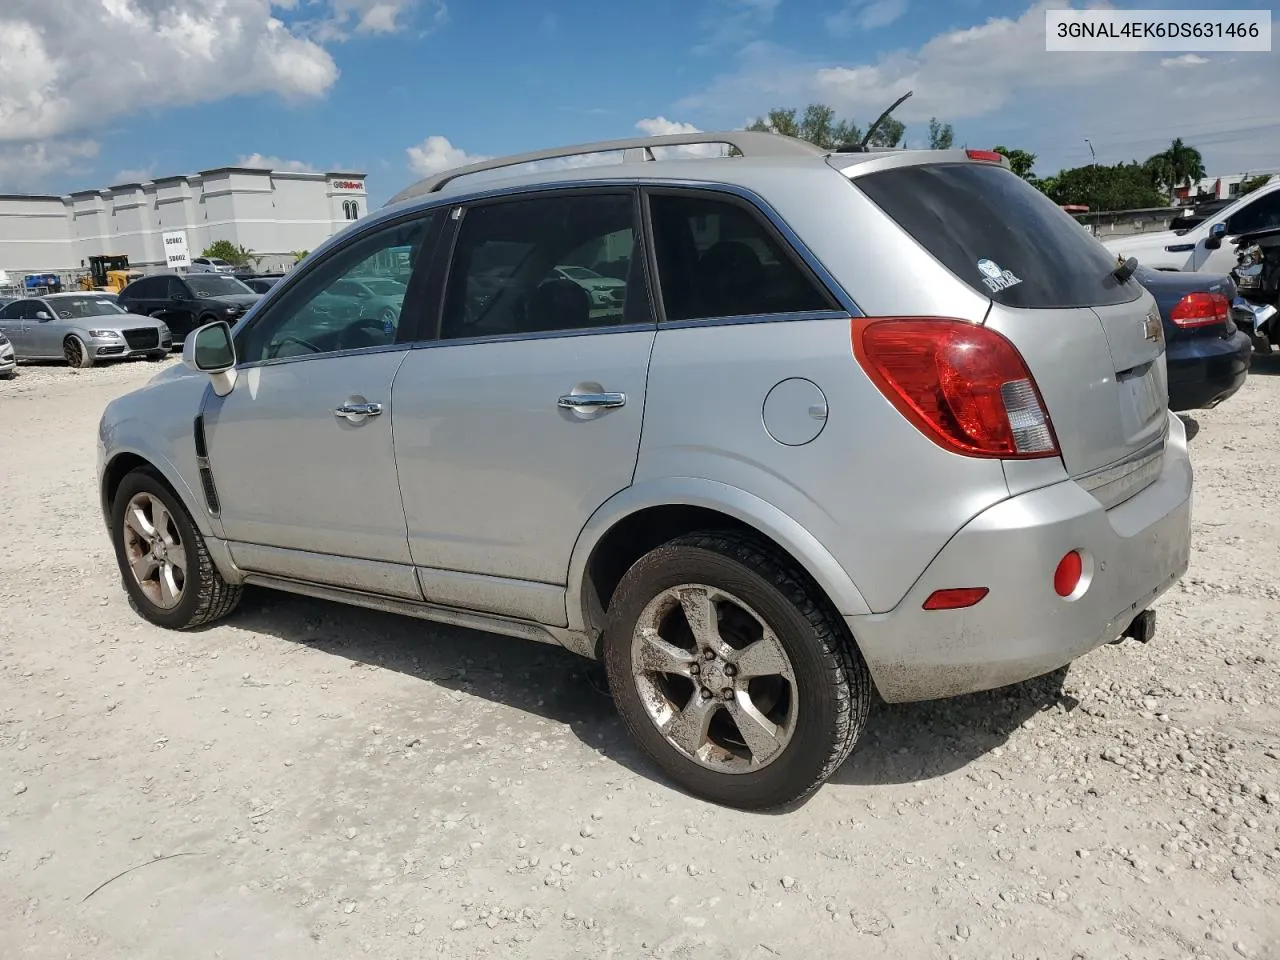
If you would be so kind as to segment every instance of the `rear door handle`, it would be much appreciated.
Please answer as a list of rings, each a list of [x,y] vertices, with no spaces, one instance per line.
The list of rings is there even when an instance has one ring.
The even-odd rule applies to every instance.
[[[382,412],[382,404],[374,402],[349,402],[343,404],[334,410],[335,416],[346,419],[353,423],[359,423],[370,417],[379,416]]]
[[[626,396],[622,393],[605,392],[607,393],[595,393],[573,394],[561,396],[558,401],[558,407],[568,409],[607,409],[625,406]]]

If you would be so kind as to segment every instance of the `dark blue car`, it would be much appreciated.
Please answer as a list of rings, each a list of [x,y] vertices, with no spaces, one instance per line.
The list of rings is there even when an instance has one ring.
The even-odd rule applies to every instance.
[[[1214,407],[1234,394],[1245,383],[1252,357],[1253,343],[1246,329],[1251,329],[1247,308],[1237,304],[1235,283],[1229,276],[1177,271],[1159,271],[1141,267],[1134,276],[1156,299],[1163,323],[1169,387],[1169,408],[1180,411]]]

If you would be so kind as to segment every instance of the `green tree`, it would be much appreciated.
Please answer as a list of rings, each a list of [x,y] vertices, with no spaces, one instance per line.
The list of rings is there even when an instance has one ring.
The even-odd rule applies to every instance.
[[[859,142],[862,134],[857,126],[846,120],[836,120],[834,108],[817,103],[806,106],[803,116],[799,116],[796,108],[777,108],[770,110],[766,117],[755,120],[745,128],[752,131],[771,132],[808,141],[828,150],[833,150],[845,144]]]
[[[294,259],[295,264],[301,262],[311,252],[308,250],[295,250],[291,252]]]
[[[1239,195],[1242,196],[1252,192],[1267,184],[1272,179],[1272,175],[1266,174],[1256,176],[1243,179],[1240,185]]]
[[[1168,205],[1168,200],[1151,181],[1149,169],[1146,164],[1131,162],[1108,166],[1091,164],[1087,166],[1064,170],[1040,183],[1041,189],[1057,204],[1084,204],[1095,212],[1159,207]]]
[[[952,126],[948,123],[941,123],[935,118],[931,118],[929,122],[929,148],[933,150],[944,150],[951,149],[954,143],[954,132]]]
[[[1013,173],[1026,180],[1034,182],[1036,179],[1033,173],[1036,158],[1036,154],[1020,149],[1012,149],[1002,145],[997,145],[993,149],[1008,159]]]
[[[1150,180],[1171,196],[1177,188],[1189,185],[1207,176],[1202,156],[1198,149],[1184,143],[1181,138],[1175,138],[1168,149],[1149,158],[1143,166]]]
[[[239,267],[247,266],[258,259],[252,251],[242,245],[236,245],[226,239],[214,241],[201,252],[201,257],[221,259],[234,266]]]

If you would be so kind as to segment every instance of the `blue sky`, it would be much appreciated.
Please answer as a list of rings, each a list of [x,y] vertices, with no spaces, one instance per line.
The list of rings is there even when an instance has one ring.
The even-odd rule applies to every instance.
[[[908,145],[920,144],[931,114],[954,124],[958,141],[988,148],[998,142],[1036,151],[1040,174],[1089,161],[1087,136],[1104,162],[1146,157],[1179,135],[1203,148],[1211,174],[1280,167],[1280,122],[1264,97],[1239,92],[1280,89],[1280,58],[1272,54],[1051,54],[1044,52],[1044,7],[1068,4],[964,0],[655,0],[639,3],[568,0],[535,4],[497,0],[349,0],[6,0],[0,19],[0,190],[64,191],[249,161],[367,172],[372,202],[379,203],[425,172],[474,157],[622,136],[685,125],[711,130],[737,128],[772,107],[822,101],[863,125],[906,88],[916,93],[898,114],[908,125]],[[1166,1],[1127,7],[1207,6]]]

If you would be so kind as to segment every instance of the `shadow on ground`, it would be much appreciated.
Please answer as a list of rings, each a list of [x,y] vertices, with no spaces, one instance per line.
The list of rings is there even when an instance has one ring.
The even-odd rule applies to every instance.
[[[585,744],[647,779],[666,782],[628,738],[608,695],[603,670],[597,665],[556,647],[263,590],[248,590],[235,625],[358,662],[397,672],[462,693],[484,698],[566,726]],[[930,779],[958,770],[1003,743],[1031,716],[1062,701],[1065,669],[1047,677],[996,691],[931,703],[892,705],[876,702],[859,747],[832,779],[833,783],[870,786]]]
[[[1269,354],[1262,354],[1254,352],[1249,370],[1249,376],[1275,376],[1280,375],[1280,352],[1273,352]]]

